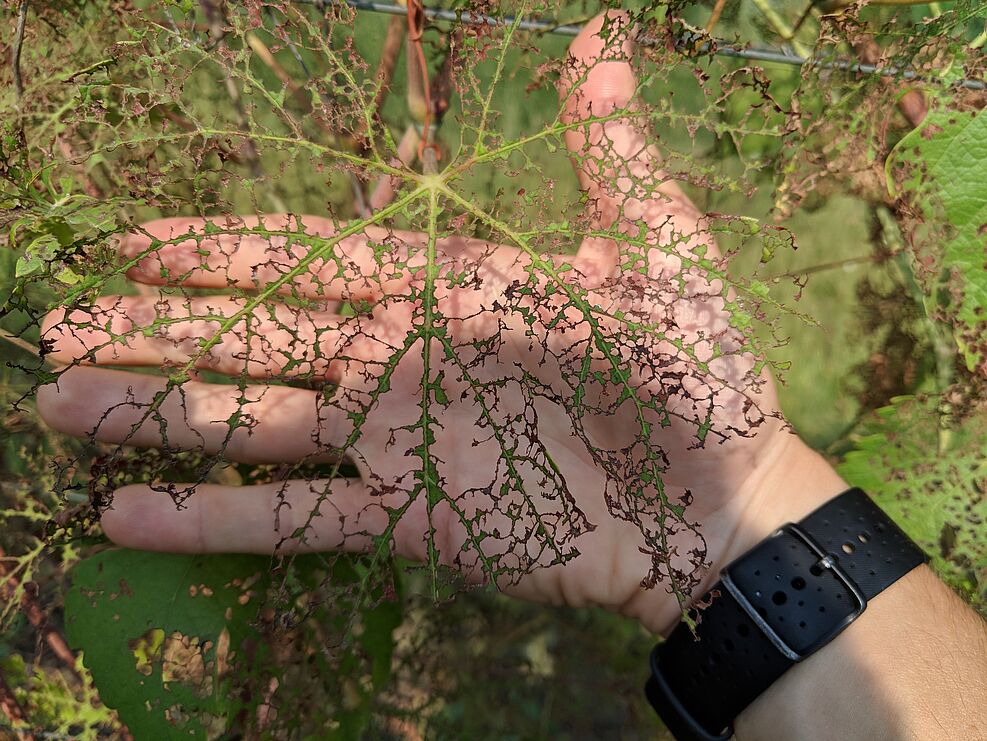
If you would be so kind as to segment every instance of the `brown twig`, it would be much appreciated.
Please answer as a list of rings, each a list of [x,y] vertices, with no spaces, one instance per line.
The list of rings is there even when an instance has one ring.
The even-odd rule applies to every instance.
[[[408,62],[409,80],[409,106],[414,114],[419,112],[413,109],[420,107],[420,119],[422,123],[422,136],[419,145],[419,158],[425,163],[435,164],[440,157],[438,147],[432,140],[431,126],[433,114],[431,83],[428,73],[427,62],[424,51],[423,38],[425,15],[422,0],[407,0],[407,16],[409,56]],[[424,153],[431,149],[431,154],[427,160]]]
[[[18,12],[17,25],[13,42],[11,64],[15,90],[17,99],[19,104],[24,92],[23,80],[20,66],[21,54],[26,26],[26,19],[30,0],[22,0]]]
[[[716,0],[716,2],[709,19],[704,30],[708,33],[712,33],[712,32],[719,20],[726,4],[726,0]]]
[[[282,67],[268,47],[256,34],[248,32],[245,36],[247,43],[254,52],[261,60],[293,94],[297,94],[302,91],[301,85]]]
[[[379,86],[373,98],[371,116],[378,117],[390,88],[391,81],[403,41],[405,21],[399,16],[395,16],[390,19],[376,74]],[[387,204],[393,196],[393,187],[390,182],[391,178],[385,176],[378,181],[369,197],[366,195],[364,181],[351,171],[351,177],[356,211],[363,218],[368,218],[375,209]],[[364,154],[370,151],[373,133],[369,131],[366,123],[362,121],[354,136],[357,151]],[[399,152],[399,160],[408,164]]]
[[[399,16],[392,16],[389,22],[377,69],[376,76],[379,86],[375,94],[373,102],[373,115],[379,115],[385,99],[389,91],[392,78],[401,49],[404,33],[404,23]]]
[[[463,39],[463,30],[458,28],[448,35],[445,58],[432,82],[431,101],[431,113],[435,128],[439,127],[445,114],[449,110],[451,96],[454,90],[453,77],[456,49]]]
[[[26,585],[22,585],[16,574],[8,574],[8,570],[2,560],[0,562],[0,578],[7,576],[4,586],[0,586],[0,595],[8,599],[21,590],[20,608],[30,623],[45,641],[54,654],[66,667],[72,674],[78,677],[76,666],[76,657],[59,632],[49,624],[47,617],[32,592]],[[5,558],[5,552],[0,548],[0,559]]]

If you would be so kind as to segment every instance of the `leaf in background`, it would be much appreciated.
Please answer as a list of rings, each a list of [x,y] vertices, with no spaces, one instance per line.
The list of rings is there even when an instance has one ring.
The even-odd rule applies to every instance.
[[[223,729],[242,704],[234,692],[234,679],[243,673],[244,643],[258,633],[250,626],[268,584],[269,559],[249,556],[186,556],[113,549],[81,561],[72,573],[72,586],[65,598],[66,634],[73,647],[84,652],[85,665],[90,669],[105,704],[115,709],[136,739],[205,738]]]
[[[969,596],[979,610],[987,613],[987,543],[983,536],[987,514],[987,415],[973,415],[949,433],[947,449],[940,453],[938,398],[899,397],[889,406],[879,410],[863,430],[863,435],[839,467],[839,472],[851,484],[863,488],[932,557],[938,572],[954,586]]]
[[[955,111],[931,111],[922,124],[899,142],[888,161],[888,168],[905,168],[904,195],[919,206],[928,220],[946,219],[951,230],[948,240],[942,247],[942,272],[951,293],[945,308],[954,328],[954,334],[970,370],[987,370],[987,247],[987,132],[987,112],[960,112]]]

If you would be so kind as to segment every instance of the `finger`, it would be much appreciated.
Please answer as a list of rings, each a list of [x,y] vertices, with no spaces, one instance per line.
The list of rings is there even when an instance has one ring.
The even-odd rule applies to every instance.
[[[305,296],[349,300],[370,299],[399,288],[407,279],[407,259],[411,247],[425,244],[424,237],[415,233],[368,228],[366,232],[342,238],[337,244],[328,244],[339,234],[339,225],[328,219],[309,216],[272,215],[264,217],[168,218],[146,223],[122,241],[120,249],[125,256],[140,261],[127,273],[132,279],[149,284],[181,284],[192,287],[262,289],[272,283],[284,280],[283,292],[296,291]],[[285,278],[314,252],[324,252],[314,259],[297,275]],[[374,246],[384,244],[389,248],[375,252]]]
[[[336,300],[375,300],[401,291],[411,278],[426,262],[423,248],[427,243],[426,234],[368,226],[362,232],[333,241],[345,226],[314,216],[271,215],[262,217],[170,218],[148,222],[121,240],[121,254],[137,263],[127,274],[136,281],[152,284],[180,284],[191,287],[261,290],[281,281],[279,292]],[[456,255],[459,251],[484,242],[451,236],[440,241],[438,248],[442,254]]]
[[[57,380],[38,389],[38,411],[49,426],[72,435],[92,437],[99,441],[143,447],[201,451],[211,455],[221,453],[230,460],[254,463],[336,460],[348,433],[347,416],[317,392],[281,386],[249,385],[244,387],[188,382],[169,388],[167,379],[129,372],[75,366],[60,374]]]
[[[188,553],[262,553],[343,550],[358,551],[367,549],[373,542],[373,536],[385,531],[389,518],[381,503],[359,479],[293,480],[263,485],[239,487],[205,484],[193,486],[177,484],[170,487],[182,500],[181,507],[177,506],[172,494],[157,487],[142,485],[127,486],[114,493],[111,508],[103,513],[101,521],[107,536],[119,545],[136,549]]]
[[[87,362],[100,364],[157,367],[182,366],[194,361],[195,367],[233,375],[243,374],[257,378],[284,377],[313,377],[338,381],[340,368],[332,362],[346,343],[342,330],[348,319],[331,312],[297,308],[279,303],[260,305],[235,322],[230,319],[243,312],[247,301],[223,296],[180,297],[110,296],[99,298],[89,307],[72,311],[61,309],[50,312],[43,320],[41,338],[48,348],[48,358],[59,363]]]
[[[606,229],[616,226],[625,230],[634,229],[633,223],[643,220],[657,232],[653,237],[668,243],[684,240],[690,248],[698,242],[712,244],[702,229],[700,214],[678,185],[670,180],[662,168],[661,155],[649,142],[646,121],[633,115],[637,108],[633,101],[639,83],[630,62],[634,51],[633,30],[628,14],[610,11],[589,22],[572,43],[560,86],[563,121],[569,125],[629,107],[629,116],[602,123],[594,123],[568,130],[565,136],[581,184],[589,197],[593,227]],[[616,244],[610,240],[590,238],[581,246],[580,256],[616,263]]]
[[[420,562],[428,560],[430,547],[437,549],[440,563],[457,568],[474,581],[483,578],[475,552],[467,557],[461,550],[466,536],[461,522],[444,499],[429,510],[426,500],[394,486],[375,491],[360,479],[293,480],[253,486],[232,486],[209,484],[128,485],[114,492],[110,508],[103,512],[101,521],[107,536],[120,545],[136,549],[190,553],[285,553],[340,550],[355,552],[368,550],[387,531],[394,513],[401,512],[391,531],[388,546],[401,557]]]

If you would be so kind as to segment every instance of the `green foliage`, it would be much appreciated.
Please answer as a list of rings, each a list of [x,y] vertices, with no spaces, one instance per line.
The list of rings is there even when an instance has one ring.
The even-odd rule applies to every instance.
[[[281,681],[291,681],[294,670],[279,665],[288,660],[283,646],[286,625],[273,625],[270,612],[271,562],[268,558],[249,556],[188,556],[110,549],[85,558],[71,571],[71,585],[65,595],[66,634],[73,648],[79,649],[103,700],[138,739],[214,738],[234,726],[252,726],[275,708],[264,710]],[[330,701],[328,708],[306,708],[303,717],[281,719],[281,727],[310,731],[323,726],[325,739],[357,739],[368,726],[374,698],[389,682],[394,645],[393,632],[402,618],[400,603],[389,599],[362,610],[355,646],[338,646],[332,669],[340,674],[338,690],[345,700]],[[334,584],[356,584],[366,569],[341,559],[333,567]],[[341,619],[307,604],[314,613],[307,618],[343,630]],[[296,567],[311,590],[319,564],[307,558]],[[300,683],[281,691],[302,695],[306,688]],[[310,656],[307,663],[322,664]]]
[[[857,432],[853,450],[847,453],[838,471],[851,483],[866,490],[897,523],[933,557],[933,564],[941,575],[987,615],[987,541],[984,537],[984,524],[987,520],[987,417],[982,413],[954,420],[944,418],[943,402],[937,398],[903,397],[894,400],[892,405],[878,410]]]
[[[224,727],[243,705],[236,688],[244,679],[236,676],[250,665],[239,657],[247,653],[250,663],[262,664],[264,657],[254,655],[261,644],[252,623],[268,588],[268,559],[257,557],[208,558],[135,552],[114,549],[84,559],[72,572],[72,586],[65,595],[66,633],[71,645],[81,651],[104,700],[138,738],[197,738]]]
[[[939,258],[929,270],[928,304],[933,312],[941,311],[952,324],[957,342],[971,371],[987,372],[987,198],[987,186],[983,174],[987,168],[987,115],[984,111],[950,109],[946,103],[946,108],[931,111],[920,126],[911,132],[898,143],[888,164],[889,169],[901,169],[903,173],[903,196],[915,202],[927,218],[942,225],[928,239],[942,240],[935,251]]]
[[[102,730],[113,725],[116,719],[112,711],[100,703],[97,691],[87,676],[80,660],[75,668],[84,674],[82,683],[76,680],[67,672],[45,667],[27,666],[22,655],[14,653],[0,659],[0,671],[8,685],[15,688],[15,698],[25,710],[26,722],[13,724],[15,731],[24,733],[41,728],[51,729],[52,733],[71,737],[80,741],[94,741],[101,737]],[[0,729],[7,727],[7,723],[0,722]]]

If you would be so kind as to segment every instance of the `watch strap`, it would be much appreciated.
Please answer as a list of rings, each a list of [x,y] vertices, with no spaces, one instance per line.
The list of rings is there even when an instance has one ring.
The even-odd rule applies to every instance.
[[[928,558],[861,489],[852,489],[832,499],[798,523],[784,526],[725,568],[719,580],[700,601],[703,609],[691,611],[698,623],[694,631],[683,622],[651,654],[651,676],[645,688],[648,699],[678,740],[729,739],[734,718],[788,669],[829,642],[862,613],[868,601]]]

